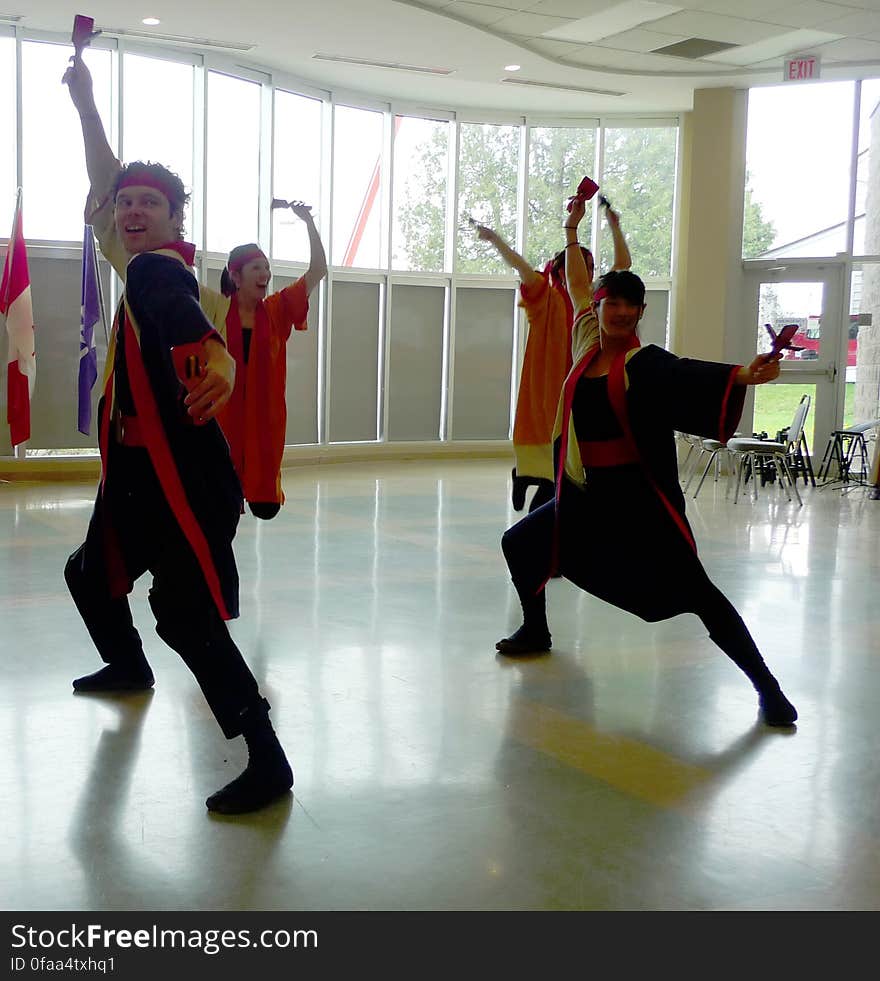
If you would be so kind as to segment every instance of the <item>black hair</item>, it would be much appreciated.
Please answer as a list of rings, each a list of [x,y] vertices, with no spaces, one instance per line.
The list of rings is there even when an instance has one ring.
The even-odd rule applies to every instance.
[[[229,269],[230,264],[234,263],[236,259],[247,253],[257,251],[261,251],[259,245],[255,243],[247,243],[233,248],[229,254],[226,265],[222,271],[221,275],[220,288],[224,296],[230,297],[236,292],[238,288],[232,279]]]
[[[595,290],[604,289],[607,297],[623,299],[639,307],[644,306],[645,296],[645,286],[641,278],[628,270],[612,270],[601,276],[595,286]]]
[[[551,272],[553,276],[557,281],[561,278],[560,274],[564,271],[566,250],[564,249],[555,255],[551,261]],[[589,269],[590,264],[595,265],[592,253],[587,247],[582,245],[581,250],[585,263]]]

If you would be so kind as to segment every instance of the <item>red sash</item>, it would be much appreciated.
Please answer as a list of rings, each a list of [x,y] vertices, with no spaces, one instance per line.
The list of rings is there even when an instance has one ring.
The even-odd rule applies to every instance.
[[[578,441],[582,462],[585,468],[601,468],[625,465],[639,462],[638,450],[625,438],[597,441],[593,440]]]
[[[263,302],[257,303],[247,365],[244,360],[243,330],[237,300],[233,294],[226,320],[228,350],[236,361],[236,382],[232,397],[219,418],[229,444],[233,461],[247,499],[251,501],[275,501],[277,473],[271,414],[272,408],[270,397],[272,378],[270,323]]]
[[[140,347],[128,314],[120,307],[116,328],[118,333],[121,319],[124,336],[126,369],[142,436],[166,499],[200,566],[210,593],[223,620],[231,619],[223,597],[219,576],[206,538],[190,505],[165,433],[142,357]],[[112,596],[124,595],[131,590],[131,581],[125,568],[116,534],[110,521],[105,521],[105,553]],[[103,496],[107,476],[110,424],[113,413],[113,375],[111,371],[104,389],[104,410],[99,437],[102,465],[101,492]]]
[[[208,543],[189,502],[164,430],[150,382],[143,361],[139,344],[130,319],[126,310],[124,326],[126,367],[133,399],[149,455],[167,501],[196,557],[220,616],[225,620],[231,619],[223,597],[219,578]]]

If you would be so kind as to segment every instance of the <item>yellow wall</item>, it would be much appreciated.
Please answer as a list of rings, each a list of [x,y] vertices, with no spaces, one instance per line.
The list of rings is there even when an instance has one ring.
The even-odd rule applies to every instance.
[[[745,142],[748,91],[743,89],[717,88],[695,91],[693,110],[683,116],[679,236],[675,281],[677,294],[671,329],[672,347],[677,354],[706,359],[738,362],[743,358],[741,321],[742,274],[741,251],[745,171]]]

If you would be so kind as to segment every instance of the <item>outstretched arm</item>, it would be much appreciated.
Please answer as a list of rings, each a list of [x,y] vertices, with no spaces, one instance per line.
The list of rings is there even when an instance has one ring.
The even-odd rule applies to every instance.
[[[476,222],[472,222],[479,239],[490,243],[498,252],[507,265],[514,269],[518,274],[524,286],[529,287],[537,285],[541,277],[523,257],[513,249],[492,229]]]
[[[619,216],[609,205],[605,207],[605,216],[611,230],[614,252],[612,271],[618,271],[629,270],[632,265],[631,255],[623,233],[620,227]]]
[[[111,148],[95,104],[93,92],[92,77],[80,54],[76,54],[61,81],[68,86],[71,99],[80,117],[88,176],[93,190],[98,193],[102,193],[109,189],[121,165]]]
[[[591,304],[593,295],[592,282],[577,237],[578,227],[585,214],[586,201],[574,197],[571,208],[563,227],[566,235],[565,256],[565,273],[568,292],[575,310],[575,319]]]
[[[310,264],[304,276],[307,294],[311,294],[314,289],[327,274],[326,254],[312,216],[310,207],[300,201],[293,201],[290,206],[296,216],[305,222],[310,242]]]

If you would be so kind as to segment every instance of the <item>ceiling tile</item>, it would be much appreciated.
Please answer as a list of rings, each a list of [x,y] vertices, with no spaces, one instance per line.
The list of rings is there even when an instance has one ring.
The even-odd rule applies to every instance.
[[[781,29],[769,24],[750,21],[744,19],[694,11],[685,11],[653,22],[653,28],[660,32],[741,44],[749,44],[782,33]]]
[[[815,51],[820,57],[822,62],[831,61],[875,61],[880,62],[880,42],[854,38],[846,38],[817,47]]]
[[[707,12],[730,16],[734,13],[738,18],[766,21],[772,21],[771,15],[774,10],[785,8],[790,8],[796,0],[677,0],[682,6]],[[841,13],[846,13],[848,9],[842,9]]]
[[[523,6],[523,9],[531,13],[579,19],[600,13],[618,4],[621,0],[533,0],[533,2]]]
[[[539,36],[545,32],[565,25],[572,22],[572,18],[567,18],[533,14],[525,12],[510,15],[494,26],[496,30],[499,30],[507,34],[533,37]]]
[[[441,8],[450,6],[453,0],[414,0],[414,2],[410,2],[410,0],[396,0],[394,1],[408,6],[412,6],[416,7],[425,6],[433,8]]]
[[[603,39],[593,43],[599,46],[607,47],[636,52],[650,52],[659,47],[685,40],[689,35],[679,35],[663,34],[647,30],[636,28]]]
[[[566,58],[586,48],[588,46],[570,42],[541,38],[531,38],[524,42],[529,49],[551,58]]]
[[[481,26],[490,26],[510,15],[512,11],[483,3],[466,2],[466,0],[451,3],[443,12],[444,15],[451,15]]]
[[[831,20],[853,12],[853,8],[834,3],[821,2],[821,0],[802,0],[798,3],[780,5],[765,14],[755,16],[765,21],[790,27],[805,28],[812,28]]]
[[[842,17],[824,22],[819,25],[822,29],[841,34],[858,36],[880,31],[880,11],[861,11],[850,13]]]
[[[501,8],[506,12],[512,10],[517,12],[523,8],[528,6],[527,0],[480,0],[482,5]],[[448,4],[451,6],[457,6],[460,0],[453,4]]]
[[[684,59],[601,47],[589,44],[583,52],[574,55],[567,60],[580,65],[652,72],[674,71],[678,73],[691,73],[711,76],[715,71],[704,62],[691,63]]]

